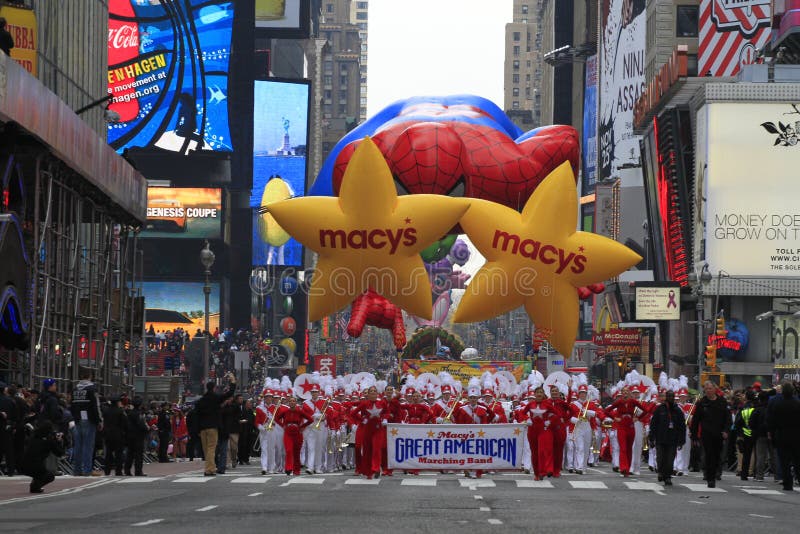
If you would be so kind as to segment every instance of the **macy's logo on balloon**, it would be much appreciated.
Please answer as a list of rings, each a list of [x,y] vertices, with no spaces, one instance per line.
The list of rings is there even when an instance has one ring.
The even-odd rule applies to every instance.
[[[382,249],[389,245],[389,254],[394,254],[400,244],[407,247],[417,243],[416,229],[412,227],[395,229],[376,229],[370,230],[358,229],[347,232],[343,230],[333,230],[323,229],[319,231],[319,241],[321,247],[362,249]]]
[[[511,252],[544,264],[559,264],[555,272],[559,274],[571,265],[570,269],[573,273],[578,274],[584,271],[587,259],[585,255],[567,252],[562,248],[547,244],[543,245],[540,241],[529,239],[522,240],[520,236],[496,229],[491,248],[500,249],[505,252],[511,247]]]

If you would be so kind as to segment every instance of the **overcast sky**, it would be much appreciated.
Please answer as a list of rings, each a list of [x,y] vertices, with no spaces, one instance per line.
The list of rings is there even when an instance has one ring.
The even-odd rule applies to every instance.
[[[475,94],[489,99],[503,109],[504,25],[512,21],[512,0],[369,0],[368,53],[368,117],[395,100],[412,96],[432,95]]]

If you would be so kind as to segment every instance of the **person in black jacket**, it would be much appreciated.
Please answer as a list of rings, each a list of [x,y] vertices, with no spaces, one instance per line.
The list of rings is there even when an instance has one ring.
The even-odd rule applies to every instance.
[[[769,442],[766,415],[767,417],[767,406],[768,395],[764,392],[759,392],[756,397],[754,408],[750,420],[750,425],[752,430],[755,443],[755,455],[756,459],[754,473],[754,479],[758,481],[763,481],[766,468],[769,458],[771,446]]]
[[[190,462],[196,457],[204,458],[200,437],[200,431],[198,418],[196,408],[192,407],[186,416],[186,423],[189,436],[187,447],[187,456]]]
[[[158,437],[159,441],[158,452],[159,463],[169,463],[168,452],[168,448],[170,441],[171,427],[170,416],[167,403],[162,403],[159,410],[157,418]]]
[[[243,464],[250,465],[250,457],[255,427],[254,423],[255,419],[255,414],[252,403],[252,400],[248,399],[242,406],[242,410],[239,421],[240,425],[239,434],[239,443],[238,458],[239,464]]]
[[[38,417],[38,421],[47,420],[51,422],[54,429],[60,428],[62,424],[62,410],[60,406],[57,392],[57,388],[55,379],[45,379],[43,382],[43,390],[39,398],[37,407]]]
[[[19,387],[10,386],[8,389],[8,396],[13,399],[17,408],[17,425],[13,432],[12,443],[13,456],[15,460],[14,465],[15,470],[21,473],[22,469],[21,465],[24,454],[26,438],[28,437],[26,425],[32,421],[32,413],[31,408],[19,392]],[[7,474],[11,477],[12,471],[9,467]]]
[[[705,395],[698,402],[692,420],[690,435],[693,442],[701,441],[704,455],[704,478],[707,482],[709,488],[714,488],[716,481],[720,479],[719,471],[723,444],[728,437],[728,431],[730,427],[730,415],[726,400],[717,394],[717,387],[712,381],[706,381],[703,386]]]
[[[227,399],[233,396],[236,386],[235,377],[229,373],[230,384],[227,390],[222,394],[215,393],[216,383],[210,380],[206,385],[206,392],[196,403],[198,423],[205,461],[204,476],[216,476],[217,467],[215,463],[219,429],[222,423],[221,416],[221,404]]]
[[[97,432],[102,431],[103,419],[96,385],[92,381],[94,372],[90,369],[83,369],[80,374],[81,379],[73,390],[70,410],[76,422],[74,438],[73,455],[73,468],[75,476],[87,476],[101,473],[93,471],[93,464]]]
[[[14,463],[13,439],[14,431],[18,424],[18,415],[17,406],[13,398],[6,395],[6,384],[0,381],[0,461],[5,457],[6,463],[6,474],[12,477],[14,469]]]
[[[667,391],[665,395],[665,402],[656,407],[650,422],[650,434],[651,446],[656,448],[656,455],[658,467],[658,480],[664,482],[665,486],[672,486],[671,478],[673,470],[676,451],[681,449],[685,444],[686,428],[684,414],[675,402],[675,395],[673,391]]]
[[[116,476],[122,476],[123,472],[123,453],[125,444],[128,425],[128,419],[121,407],[119,397],[113,397],[110,404],[103,413],[104,424],[103,431],[105,455],[104,470],[106,476],[110,475],[111,469],[113,468]]]
[[[795,395],[795,389],[791,382],[786,381],[782,384],[781,396],[770,405],[767,416],[769,434],[777,447],[782,471],[783,490],[792,491],[793,485],[791,465],[794,464],[795,474],[800,485],[800,401]]]
[[[141,397],[137,396],[132,399],[132,408],[128,413],[127,442],[128,452],[125,464],[125,476],[131,476],[131,467],[134,467],[135,476],[147,476],[142,472],[144,444],[149,429],[141,410],[142,402]]]
[[[39,423],[30,440],[22,462],[23,471],[25,475],[32,477],[30,488],[30,493],[43,493],[43,486],[55,480],[55,472],[49,469],[46,463],[49,455],[62,456],[64,452],[63,441],[60,433],[55,433],[52,424],[49,420],[44,420]]]

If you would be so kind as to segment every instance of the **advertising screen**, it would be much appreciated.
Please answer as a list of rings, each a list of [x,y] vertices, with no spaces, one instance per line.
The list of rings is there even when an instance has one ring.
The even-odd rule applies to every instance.
[[[198,329],[205,329],[205,296],[203,290],[204,282],[156,281],[148,281],[141,283],[145,300],[146,315],[145,320],[147,329],[152,325],[155,330],[173,330],[177,328],[182,328],[192,334]],[[210,283],[211,291],[209,299],[209,326],[212,333],[219,324],[220,310],[220,283]]]
[[[255,0],[255,24],[257,28],[261,28],[291,30],[299,30],[303,25],[303,2],[308,0]]]
[[[254,104],[253,186],[251,194],[250,205],[253,210],[253,265],[303,266],[303,246],[287,234],[268,213],[259,213],[259,208],[273,201],[306,195],[307,173],[306,149],[308,133],[309,86],[307,82],[267,80],[256,80]]]
[[[597,84],[598,80],[597,71],[597,55],[587,58],[585,66],[585,82],[583,128],[583,138],[581,143],[583,164],[582,183],[582,195],[588,195],[592,193],[597,180]]]
[[[108,31],[108,94],[112,98],[109,109],[119,115],[118,121],[108,126],[108,143],[118,151],[133,147],[157,148],[186,154],[189,150],[231,151],[228,117],[228,75],[234,8],[234,3],[215,0],[154,1],[150,0],[110,0]]]
[[[148,187],[147,219],[145,228],[140,234],[141,238],[192,238],[219,239],[221,234],[221,188],[184,188]]]
[[[600,52],[600,103],[598,135],[599,164],[598,179],[617,178],[619,166],[639,163],[639,137],[633,134],[633,107],[644,90],[645,80],[646,17],[645,0],[602,0],[602,44]]]
[[[771,0],[702,0],[700,6],[699,27],[699,60],[698,71],[700,76],[735,76],[743,66],[754,63],[758,58],[759,51],[768,43],[771,33]]]

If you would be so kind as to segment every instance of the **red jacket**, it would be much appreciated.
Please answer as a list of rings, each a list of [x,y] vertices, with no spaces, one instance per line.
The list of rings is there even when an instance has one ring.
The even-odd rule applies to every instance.
[[[308,416],[298,405],[293,409],[286,407],[288,409],[279,411],[276,417],[276,421],[283,429],[292,430],[296,429],[301,431],[312,423],[313,419]]]
[[[407,404],[405,411],[405,418],[404,422],[408,424],[427,424],[433,419],[431,409],[428,405],[421,403],[417,404]]]
[[[490,419],[489,414],[485,407],[477,404],[473,407],[469,404],[464,404],[455,410],[453,416],[454,423],[459,424],[488,424]]]

